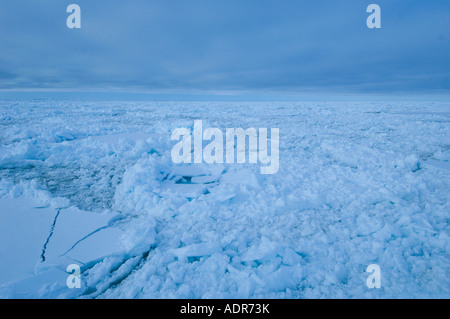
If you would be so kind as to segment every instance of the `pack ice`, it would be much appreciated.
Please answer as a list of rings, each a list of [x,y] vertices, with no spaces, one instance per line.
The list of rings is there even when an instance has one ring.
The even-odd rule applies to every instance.
[[[122,102],[43,100],[0,100],[0,294],[1,298],[399,298],[450,298],[449,222],[450,158],[450,103],[443,101],[408,101],[214,102]],[[173,164],[171,157],[171,132],[178,127],[193,128],[194,120],[202,120],[207,127],[279,127],[279,172],[273,175],[262,175],[256,164]],[[381,289],[368,289],[366,267],[375,263],[381,268]],[[80,265],[81,288],[68,288],[66,268],[72,264]]]

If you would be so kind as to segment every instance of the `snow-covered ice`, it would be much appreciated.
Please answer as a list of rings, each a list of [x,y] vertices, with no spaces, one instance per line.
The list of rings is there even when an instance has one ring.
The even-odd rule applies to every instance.
[[[375,298],[450,297],[450,235],[449,231],[450,191],[450,103],[443,101],[408,101],[211,102],[121,102],[42,100],[0,100],[0,298]],[[258,164],[173,164],[170,153],[174,142],[170,140],[171,131],[178,127],[191,127],[197,118],[209,127],[280,128],[280,169],[275,175],[261,175]],[[81,289],[68,289],[66,267],[71,264],[81,265]],[[368,289],[366,267],[375,263],[381,268],[381,289]]]

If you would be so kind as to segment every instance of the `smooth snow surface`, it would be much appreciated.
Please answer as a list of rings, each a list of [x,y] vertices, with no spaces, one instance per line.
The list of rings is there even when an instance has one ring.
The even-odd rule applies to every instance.
[[[2,100],[0,106],[0,298],[358,298],[387,298],[450,297],[450,239],[449,235],[450,189],[450,103],[444,102],[210,102],[88,102],[51,100],[17,101]],[[195,119],[202,120],[204,127],[231,128],[280,128],[280,169],[276,175],[261,175],[259,164],[172,164],[170,132],[178,127],[192,128]],[[66,267],[71,264],[81,265],[81,289],[68,289]],[[377,263],[381,269],[381,289],[368,289],[366,267]]]

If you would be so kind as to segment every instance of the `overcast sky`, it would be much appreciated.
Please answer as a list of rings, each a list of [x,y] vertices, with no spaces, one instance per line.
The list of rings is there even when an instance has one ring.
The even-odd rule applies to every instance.
[[[0,0],[0,89],[22,90],[27,89],[108,90],[160,92],[221,91],[283,91],[298,92],[306,90],[392,92],[450,91],[450,0],[368,0],[291,0],[133,0],[129,1],[105,0]],[[371,2],[381,5],[382,29],[368,29],[366,8]],[[81,6],[81,29],[68,29],[66,8],[71,2]]]

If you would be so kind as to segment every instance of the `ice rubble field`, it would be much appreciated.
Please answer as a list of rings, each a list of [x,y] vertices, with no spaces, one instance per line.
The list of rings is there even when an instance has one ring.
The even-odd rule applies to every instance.
[[[89,102],[52,100],[1,101],[0,108],[0,298],[352,298],[450,297],[450,242],[448,225],[450,208],[450,102],[444,102],[229,102]],[[274,175],[260,175],[259,164],[176,165],[171,162],[170,131],[178,127],[192,127],[195,119],[203,120],[204,127],[280,128],[280,171]],[[374,263],[381,267],[381,289],[367,289],[365,267]],[[68,289],[66,267],[74,263],[81,266],[81,289]]]

